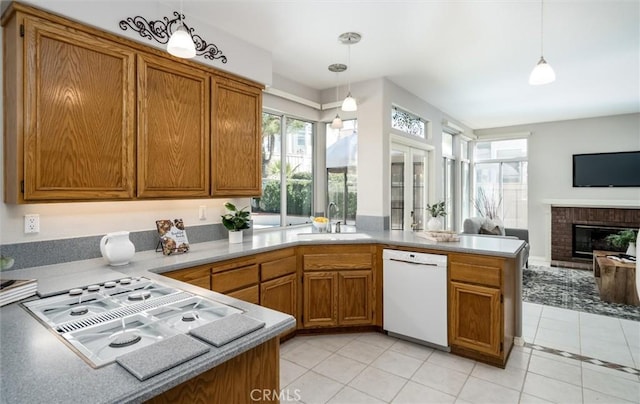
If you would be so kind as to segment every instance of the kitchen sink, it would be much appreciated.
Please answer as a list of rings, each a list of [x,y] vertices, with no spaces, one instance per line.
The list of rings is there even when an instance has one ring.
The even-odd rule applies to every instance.
[[[347,240],[368,239],[372,238],[369,235],[361,233],[350,233],[297,233],[298,240]]]

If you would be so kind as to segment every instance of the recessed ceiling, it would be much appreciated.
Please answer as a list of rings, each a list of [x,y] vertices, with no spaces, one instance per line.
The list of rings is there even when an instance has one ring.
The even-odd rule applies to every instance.
[[[184,0],[185,13],[195,15],[214,26],[273,53],[273,72],[318,90],[334,88],[336,76],[326,69],[330,63],[347,63],[347,48],[337,40],[341,33],[352,31],[363,34],[361,42],[351,47],[350,80],[356,82],[381,77],[385,77],[474,129],[640,112],[640,2],[636,0],[546,0],[544,4],[544,56],[556,73],[556,82],[542,86],[529,86],[528,76],[540,57],[540,2],[520,0],[419,1],[255,0],[216,1]]]

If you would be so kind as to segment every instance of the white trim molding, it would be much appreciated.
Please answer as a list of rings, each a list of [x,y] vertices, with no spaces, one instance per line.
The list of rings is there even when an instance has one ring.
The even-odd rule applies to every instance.
[[[540,201],[544,204],[559,207],[582,207],[605,208],[625,208],[640,209],[640,200],[597,200],[575,199],[544,199]]]
[[[518,139],[527,138],[531,136],[531,131],[523,131],[521,132],[495,133],[487,134],[483,135],[479,135],[474,132],[476,136],[476,140],[480,141],[495,140],[501,140]]]
[[[313,108],[317,110],[322,110],[323,106],[319,103],[303,98],[281,90],[276,89],[272,87],[268,87],[263,91],[266,93],[285,99],[296,102],[303,105]]]

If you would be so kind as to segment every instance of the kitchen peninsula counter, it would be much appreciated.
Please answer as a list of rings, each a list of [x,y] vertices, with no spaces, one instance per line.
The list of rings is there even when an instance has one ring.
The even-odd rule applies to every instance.
[[[120,267],[109,267],[102,258],[4,272],[5,277],[17,279],[37,278],[40,295],[45,296],[54,295],[76,287],[127,277],[142,276],[245,310],[245,315],[267,323],[262,329],[164,372],[145,381],[140,381],[116,363],[93,369],[55,335],[17,303],[0,308],[0,363],[2,370],[0,401],[9,403],[38,402],[140,402],[151,398],[199,375],[269,340],[294,327],[297,321],[291,316],[160,275],[166,272],[299,245],[320,244],[375,244],[446,252],[469,253],[521,260],[525,243],[516,239],[462,235],[459,242],[432,242],[407,231],[365,232],[370,237],[353,240],[324,240],[302,241],[297,234],[311,231],[310,227],[279,230],[255,231],[252,238],[240,244],[230,244],[225,240],[192,244],[187,254],[165,256],[152,250],[137,252],[130,264]]]

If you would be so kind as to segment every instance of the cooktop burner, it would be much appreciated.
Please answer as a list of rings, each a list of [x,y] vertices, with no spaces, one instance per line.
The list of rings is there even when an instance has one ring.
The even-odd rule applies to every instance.
[[[64,294],[27,302],[23,304],[33,315],[63,338],[77,352],[94,367],[100,367],[115,361],[116,357],[180,333],[185,333],[192,329],[217,320],[234,313],[242,313],[242,310],[174,288],[146,278],[126,278],[118,281],[109,281],[99,285],[90,285],[85,288],[75,288]]]

